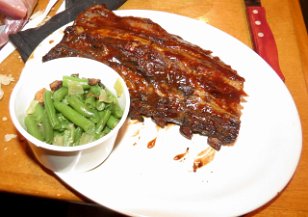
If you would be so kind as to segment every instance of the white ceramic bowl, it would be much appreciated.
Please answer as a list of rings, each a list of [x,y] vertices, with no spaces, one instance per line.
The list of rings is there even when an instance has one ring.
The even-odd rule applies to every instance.
[[[99,62],[85,58],[73,57],[66,57],[53,60],[43,63],[32,65],[26,65],[19,80],[13,90],[10,100],[10,113],[13,123],[21,135],[25,137],[33,152],[38,161],[45,167],[50,170],[56,172],[82,172],[90,170],[98,166],[103,163],[113,150],[118,132],[124,123],[127,117],[129,111],[130,101],[129,93],[126,85],[122,78],[111,68]],[[116,94],[114,87],[115,82],[119,79],[123,89],[123,93],[118,99],[120,105],[124,111],[122,118],[117,125],[111,132],[99,139],[91,143],[72,147],[65,147],[48,144],[37,139],[30,135],[25,129],[24,120],[26,114],[26,110],[30,104],[34,97],[35,93],[43,87],[49,89],[49,84],[55,80],[62,80],[63,75],[69,75],[79,73],[80,77],[91,78],[99,78],[104,85],[112,92]]]

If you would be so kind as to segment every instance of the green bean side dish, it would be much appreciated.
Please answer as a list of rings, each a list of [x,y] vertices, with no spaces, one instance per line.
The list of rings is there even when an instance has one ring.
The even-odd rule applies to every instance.
[[[24,121],[27,131],[36,138],[49,144],[64,146],[76,146],[88,143],[96,140],[107,134],[117,125],[123,114],[123,111],[119,105],[116,96],[109,91],[101,82],[99,79],[81,78],[76,74],[68,76],[63,76],[63,80],[59,81],[55,81],[50,84],[50,90],[44,88],[36,93],[34,98],[27,109],[27,112]],[[121,92],[121,88],[115,84],[115,88],[117,93]]]

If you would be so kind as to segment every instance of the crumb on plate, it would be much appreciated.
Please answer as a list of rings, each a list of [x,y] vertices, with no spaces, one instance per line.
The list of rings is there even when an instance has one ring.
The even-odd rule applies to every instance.
[[[5,134],[4,138],[5,142],[8,142],[13,139],[17,137],[17,135],[15,134]]]
[[[15,81],[14,77],[10,74],[6,75],[4,74],[0,74],[0,100],[2,99],[4,95],[4,91],[2,90],[1,85],[8,85],[12,82]]]

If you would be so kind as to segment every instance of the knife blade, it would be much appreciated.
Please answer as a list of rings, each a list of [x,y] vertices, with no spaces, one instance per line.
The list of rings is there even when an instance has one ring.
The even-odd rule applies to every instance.
[[[280,68],[279,64],[278,53],[276,43],[272,32],[266,18],[265,8],[261,4],[261,0],[244,0],[245,2],[248,22],[249,22],[251,36],[252,38],[254,49],[274,70],[283,81],[285,81],[285,78]]]

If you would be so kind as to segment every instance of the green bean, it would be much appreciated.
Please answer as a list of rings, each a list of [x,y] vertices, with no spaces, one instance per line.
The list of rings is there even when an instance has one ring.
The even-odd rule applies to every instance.
[[[42,119],[41,121],[44,133],[45,139],[46,142],[50,144],[52,144],[54,135],[54,132],[52,127],[49,121],[46,111],[44,109],[44,114],[45,114]]]
[[[122,109],[119,105],[118,102],[114,102],[112,105],[112,109],[110,110],[112,110],[112,114],[117,118],[121,118],[123,114],[123,110]]]
[[[35,119],[32,115],[27,115],[24,120],[25,125],[28,133],[35,137],[36,138],[42,141],[44,141],[44,137]]]
[[[107,95],[108,101],[108,102],[112,103],[116,103],[117,102],[117,98],[116,97],[110,90],[106,89],[105,90]]]
[[[104,102],[98,101],[97,100],[95,108],[99,111],[103,111],[105,109],[106,105]]]
[[[36,121],[38,122],[42,122],[43,119],[46,114],[44,111],[45,111],[43,106],[39,103],[35,104],[35,105],[33,109],[33,113],[32,114]]]
[[[97,133],[95,132],[94,136],[95,140],[99,139],[105,135],[105,133],[101,132]]]
[[[44,94],[44,104],[47,114],[49,121],[51,125],[54,129],[58,129],[60,124],[58,118],[57,120],[56,111],[54,105],[52,101],[52,95],[51,91],[46,90]]]
[[[69,123],[70,125],[70,121],[66,118],[64,117],[62,113],[57,112],[56,114],[60,124],[59,123],[59,128],[55,130],[61,131],[59,132],[63,132],[66,128],[67,130]]]
[[[90,94],[91,92],[94,96],[98,97],[99,96],[101,91],[101,87],[98,85],[93,85],[95,86],[91,86],[89,92]]]
[[[108,110],[112,111],[112,103],[105,103],[105,107],[104,110]]]
[[[82,128],[78,127],[75,129],[74,139],[74,143],[72,144],[76,145],[74,146],[79,145],[81,136],[83,132]]]
[[[63,85],[65,87],[70,87],[68,86],[72,84],[70,83],[74,83],[80,85],[85,89],[89,89],[90,87],[90,85],[88,83],[88,79],[84,78],[82,78],[71,76],[63,76],[62,86]]]
[[[95,133],[95,138],[98,139],[108,134],[111,130],[107,125],[101,132],[97,133]]]
[[[44,141],[46,141],[48,143],[52,143],[53,139],[53,129],[49,121],[46,111],[42,105],[38,103],[39,104],[36,104],[34,108],[34,113],[33,111],[32,115],[34,118],[38,125],[42,125],[42,129],[44,134]]]
[[[86,103],[84,104],[90,108],[96,108],[96,100],[95,96],[87,96],[84,103]]]
[[[86,132],[93,132],[95,129],[95,124],[91,121],[77,112],[77,111],[73,109],[69,106],[61,102],[55,101],[54,104],[55,108],[60,112],[69,120],[75,124],[80,127]]]
[[[100,113],[102,115],[100,115],[101,117],[97,124],[96,123],[96,128],[95,133],[97,133],[101,132],[104,128],[108,120],[111,115],[111,111],[109,110],[105,110]]]
[[[89,118],[93,118],[90,120],[94,120],[92,121],[97,122],[99,118],[98,115],[98,113],[93,110],[91,110],[88,108],[86,106],[77,96],[71,95],[73,96],[68,96],[67,100],[70,106],[73,108],[82,115]]]
[[[112,130],[108,127],[105,127],[103,131],[101,132],[104,133],[106,135],[107,134]]]
[[[69,124],[69,126],[63,133],[64,142],[64,146],[72,146],[74,142],[74,140],[75,128],[73,124]]]
[[[119,119],[115,117],[112,115],[111,115],[108,120],[106,124],[110,129],[112,129],[118,124],[119,120]]]
[[[64,98],[68,93],[68,88],[63,86],[60,88],[55,91],[54,91],[53,95],[53,99],[56,100],[60,101],[64,99]]]

